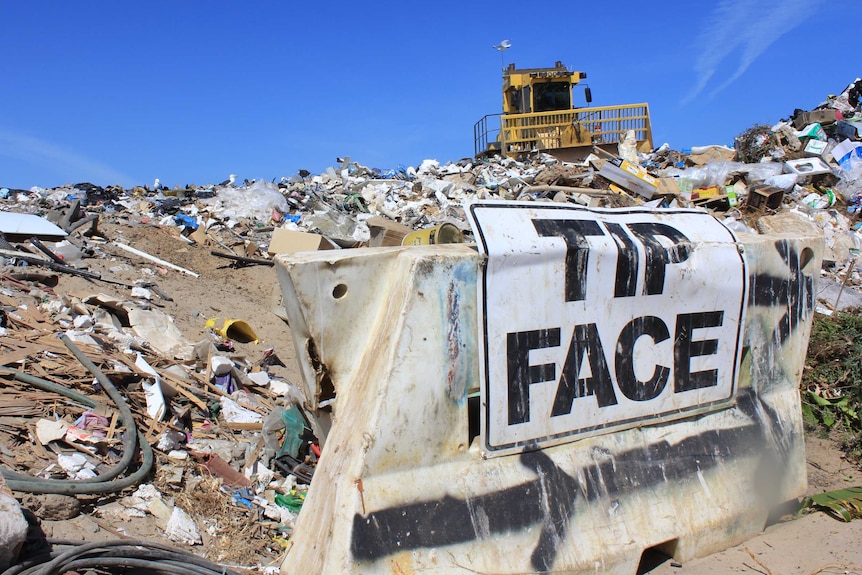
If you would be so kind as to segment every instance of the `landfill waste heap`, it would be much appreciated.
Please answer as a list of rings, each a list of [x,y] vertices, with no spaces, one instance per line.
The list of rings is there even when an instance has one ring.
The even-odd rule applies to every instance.
[[[581,163],[563,162],[547,154],[533,153],[521,160],[494,157],[445,163],[427,159],[418,166],[381,171],[344,158],[321,174],[300,173],[280,180],[227,181],[216,185],[102,187],[87,183],[24,190],[0,187],[0,359],[0,467],[0,568],[24,574],[22,564],[46,562],[68,546],[67,559],[108,566],[111,552],[131,559],[147,544],[166,561],[218,572],[218,565],[239,565],[237,572],[267,571],[288,546],[318,461],[326,455],[301,409],[303,390],[289,379],[275,347],[258,347],[260,324],[287,320],[276,289],[271,308],[255,318],[200,317],[199,331],[182,328],[160,308],[171,298],[163,289],[166,279],[203,280],[192,257],[181,264],[128,245],[121,230],[141,226],[161,230],[181,246],[205,249],[205,256],[236,268],[272,267],[277,254],[475,240],[464,207],[478,200],[553,202],[600,208],[703,208],[736,232],[760,233],[762,217],[791,211],[820,228],[826,243],[816,305],[820,313],[862,305],[862,279],[856,265],[862,240],[862,112],[860,79],[813,110],[796,109],[789,119],[743,130],[732,147],[710,145],[679,151],[666,144],[647,154],[638,153],[630,137],[614,155],[598,149]],[[153,543],[130,540],[126,546],[54,543],[38,536],[40,521],[69,520],[84,512],[106,530],[124,536],[115,526],[136,518],[150,518],[157,527]],[[92,294],[57,293],[67,277],[90,283]],[[128,290],[122,298],[103,293],[113,288]],[[187,546],[184,553],[162,544]]]

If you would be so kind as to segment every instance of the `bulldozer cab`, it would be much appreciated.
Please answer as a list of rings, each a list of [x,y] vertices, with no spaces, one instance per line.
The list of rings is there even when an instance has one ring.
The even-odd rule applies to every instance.
[[[516,68],[514,63],[503,70],[502,101],[502,113],[487,115],[474,125],[474,154],[478,157],[500,154],[507,157],[521,157],[532,152],[542,151],[568,161],[584,159],[594,145],[613,149],[629,130],[634,130],[639,149],[646,151],[652,147],[651,128],[647,104],[597,107],[581,107],[576,103],[582,99],[576,89],[587,77],[584,72],[572,71],[558,60],[552,68]],[[584,84],[583,101],[589,106],[592,102],[592,95],[589,87]]]
[[[513,114],[567,110],[573,108],[573,97],[572,90],[581,80],[586,78],[586,73],[569,71],[562,63],[557,61],[554,68],[516,69],[512,63],[504,71],[504,81],[503,88],[504,98],[503,107],[504,113]],[[591,102],[591,98],[587,98],[587,103]]]

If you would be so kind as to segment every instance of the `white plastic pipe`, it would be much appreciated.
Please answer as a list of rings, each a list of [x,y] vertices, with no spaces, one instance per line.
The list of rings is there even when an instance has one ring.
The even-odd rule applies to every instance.
[[[184,273],[193,277],[198,278],[199,274],[166,261],[151,255],[147,253],[127,245],[114,241],[112,244],[122,249],[138,256],[174,270]]]

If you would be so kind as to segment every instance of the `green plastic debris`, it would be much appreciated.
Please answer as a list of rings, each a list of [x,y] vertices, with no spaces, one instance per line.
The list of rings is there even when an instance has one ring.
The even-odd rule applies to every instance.
[[[862,517],[862,486],[853,487],[814,495],[806,498],[804,507],[809,508],[818,508],[838,519],[847,522],[851,521],[852,519]]]
[[[274,498],[275,502],[278,506],[285,507],[293,513],[298,513],[302,507],[304,500],[304,496],[292,490],[289,495],[281,494],[276,494]]]
[[[300,449],[303,443],[303,436],[307,428],[305,421],[298,407],[294,405],[282,412],[282,418],[285,428],[284,442],[278,454],[279,456],[287,454],[298,460]]]

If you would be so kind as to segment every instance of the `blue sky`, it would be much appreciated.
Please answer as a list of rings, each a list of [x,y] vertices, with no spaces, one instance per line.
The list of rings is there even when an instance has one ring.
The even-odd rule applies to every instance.
[[[302,168],[318,174],[342,155],[365,165],[385,169],[433,158],[443,162],[473,155],[472,126],[483,115],[500,111],[501,62],[526,67],[552,66],[556,60],[587,74],[595,105],[649,102],[656,146],[666,141],[675,149],[704,144],[726,144],[755,123],[768,124],[790,116],[795,108],[811,109],[861,75],[857,0],[746,0],[637,2],[622,0],[610,4],[497,2],[372,3],[330,2],[55,1],[0,0],[0,79],[0,186],[24,188],[88,181],[101,185],[151,184],[156,177],[168,186],[219,182],[232,173],[248,179],[290,176]],[[491,47],[508,38],[513,46],[502,54]]]

